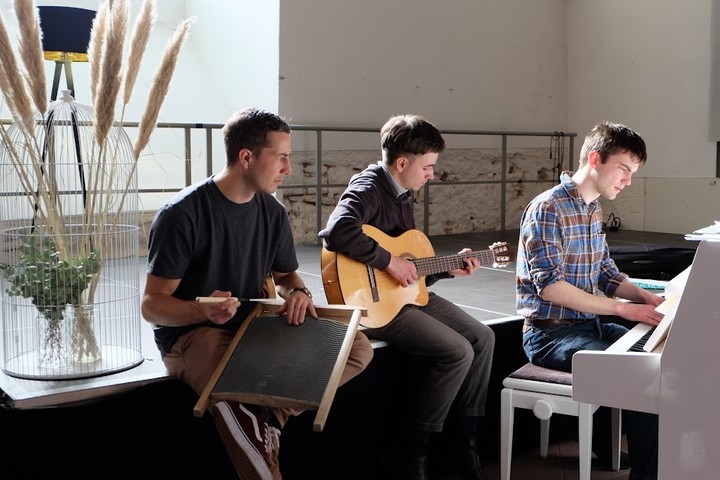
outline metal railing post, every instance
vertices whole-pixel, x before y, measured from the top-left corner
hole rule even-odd
[[[209,178],[213,173],[213,158],[212,135],[212,129],[209,127],[205,127],[206,133],[206,174]]]
[[[507,135],[502,135],[501,156],[501,189],[500,212],[500,223],[502,231],[507,230],[506,217],[506,201],[507,195],[506,191],[507,181]]]
[[[322,131],[318,129],[316,131],[316,170],[315,174],[316,182],[315,190],[316,194],[316,232],[319,232],[322,228],[322,194],[321,190],[322,186],[322,180],[321,176],[322,172]],[[320,238],[316,236],[316,243],[320,244]]]

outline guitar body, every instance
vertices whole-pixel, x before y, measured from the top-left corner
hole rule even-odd
[[[453,271],[465,268],[467,258],[476,258],[480,266],[491,265],[495,268],[507,266],[514,258],[515,254],[510,246],[504,242],[493,243],[488,250],[464,251],[458,254],[435,257],[433,248],[428,238],[419,230],[409,230],[397,237],[390,237],[375,227],[365,224],[362,231],[395,256],[408,259],[414,263],[419,278],[417,282],[407,287],[403,287],[390,275],[383,271],[369,267],[342,254],[331,252],[323,247],[321,255],[321,264],[323,285],[328,303],[350,305],[364,307],[368,314],[359,321],[364,327],[379,328],[389,323],[405,305],[425,306],[429,302],[429,297],[425,281],[427,275]]]
[[[342,254],[328,251],[323,247],[321,255],[321,262],[323,285],[328,303],[335,304],[357,305],[367,308],[367,316],[361,318],[360,322],[364,327],[375,328],[382,327],[391,321],[406,304],[421,306],[427,305],[429,298],[424,276],[413,284],[404,288],[391,276],[384,271],[372,268],[353,260]],[[419,230],[410,230],[397,237],[389,236],[373,226],[363,225],[363,232],[372,238],[395,256],[414,259],[434,256],[434,250],[428,238]],[[372,284],[373,276],[375,284],[374,289]]]

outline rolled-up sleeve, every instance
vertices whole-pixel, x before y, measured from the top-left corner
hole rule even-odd
[[[561,232],[558,222],[558,215],[553,203],[539,203],[526,212],[527,219],[521,240],[524,244],[528,268],[528,275],[532,282],[538,295],[547,287],[565,278]]]

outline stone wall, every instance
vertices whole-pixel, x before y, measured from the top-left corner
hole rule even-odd
[[[430,186],[427,200],[423,189],[415,197],[416,228],[424,230],[424,202],[428,201],[428,234],[433,235],[502,230],[502,157],[500,149],[450,149],[441,155],[435,169],[435,178]],[[523,209],[534,196],[556,183],[560,169],[568,169],[567,158],[560,167],[556,158],[551,158],[547,148],[508,149],[506,166],[505,229],[517,228]],[[293,174],[286,180],[285,185],[304,185],[300,187],[283,188],[277,193],[290,211],[296,244],[315,244],[317,239],[315,176],[316,178],[315,151],[293,152]],[[321,227],[325,225],[327,219],[350,177],[380,158],[377,151],[324,151],[321,172],[321,196]]]
[[[436,166],[434,184],[430,187],[429,220],[429,234],[434,235],[502,230],[501,217],[501,152],[496,149],[457,149],[444,151]],[[517,229],[524,208],[533,197],[555,184],[559,175],[555,159],[549,158],[549,150],[541,148],[511,149],[507,153],[505,213],[505,229]],[[317,242],[315,179],[315,152],[293,152],[293,174],[286,180],[285,185],[304,185],[304,187],[281,188],[277,195],[288,208],[297,244],[313,244]],[[322,229],[350,177],[378,159],[376,151],[326,151],[321,171],[321,218],[320,225]],[[643,230],[645,179],[637,178],[613,201],[601,199],[605,219],[612,213],[621,218],[623,229]],[[147,232],[155,212],[142,213],[140,225],[140,256],[147,254]],[[425,195],[422,189],[415,197],[416,228],[424,230]],[[451,184],[451,182],[479,182],[476,184]],[[568,170],[568,162],[565,158],[562,170]]]

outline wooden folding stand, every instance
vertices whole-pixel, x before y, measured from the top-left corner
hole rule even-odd
[[[288,325],[286,316],[275,313],[284,301],[268,299],[258,301],[258,306],[244,322],[236,334],[194,408],[194,416],[203,416],[209,405],[220,400],[229,400],[256,405],[317,411],[313,425],[314,431],[322,431],[352,346],[360,318],[366,312],[362,307],[341,305],[315,306],[319,319],[307,317],[303,325]]]

